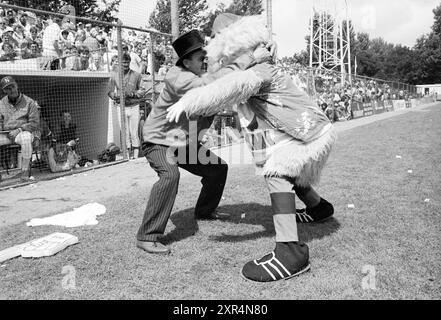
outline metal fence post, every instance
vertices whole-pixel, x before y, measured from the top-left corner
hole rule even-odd
[[[120,97],[120,115],[121,139],[122,139],[121,143],[123,155],[123,159],[126,160],[129,158],[128,149],[127,151],[128,146],[126,144],[126,134],[125,113],[125,109],[124,80],[124,76],[122,66],[122,23],[119,19],[117,29],[118,60],[118,67],[119,83],[118,85],[120,89],[118,93]]]
[[[152,59],[151,60],[153,65],[152,66],[151,82],[152,94],[152,105],[156,102],[155,91],[155,69],[156,61],[154,53],[154,43],[156,39],[155,35],[150,34],[150,49],[149,47],[152,57]]]

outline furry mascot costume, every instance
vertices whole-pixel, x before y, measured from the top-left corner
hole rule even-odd
[[[326,116],[304,92],[297,88],[290,77],[279,70],[272,63],[262,63],[250,67],[246,70],[235,71],[205,86],[191,90],[177,103],[168,110],[169,121],[176,121],[184,111],[189,119],[198,116],[211,116],[228,107],[237,104],[240,121],[259,173],[264,176],[269,190],[273,212],[273,217],[276,233],[276,247],[274,251],[257,260],[248,262],[243,268],[242,273],[248,279],[261,282],[267,282],[290,278],[309,270],[309,250],[306,244],[298,241],[297,222],[317,222],[326,220],[333,215],[333,206],[319,196],[311,186],[318,183],[321,171],[336,139],[336,135],[332,125]],[[244,55],[248,55],[269,41],[269,32],[260,16],[242,17],[229,14],[221,14],[216,18],[213,28],[216,34],[206,48],[209,65],[209,72],[213,73]],[[295,194],[307,205],[306,214],[296,216],[295,201]]]

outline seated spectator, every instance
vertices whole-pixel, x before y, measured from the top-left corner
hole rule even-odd
[[[74,64],[72,70],[77,71],[83,71],[88,70],[89,66],[90,51],[88,47],[84,46],[80,46],[79,48],[78,46],[78,50],[79,58],[78,56],[74,62]]]
[[[0,61],[4,61],[13,60],[17,57],[17,55],[12,45],[8,42],[4,42],[2,45],[1,50],[2,48],[0,55]]]
[[[94,28],[92,28],[88,36],[87,35],[84,41],[83,40],[83,45],[88,47],[90,52],[97,52],[99,51],[101,47],[99,42],[97,39],[98,31]]]
[[[28,44],[27,41],[23,41],[18,47],[16,50],[17,55],[17,59],[27,59],[27,57],[29,54]]]
[[[12,27],[16,22],[16,20],[15,15],[16,17],[15,11],[11,9],[7,9],[6,13],[6,17],[8,25],[8,26]]]
[[[92,71],[105,71],[103,64],[103,59],[99,52],[93,52],[91,56],[89,66],[89,70]]]
[[[81,29],[77,31],[75,39],[74,45],[78,47],[79,46],[83,45],[84,41],[86,38],[86,31],[83,29]]]
[[[59,41],[60,47],[63,51],[67,49],[71,49],[73,45],[73,40],[72,42],[70,38],[69,40],[70,34],[70,33],[69,29],[63,29],[61,32],[60,38]],[[63,55],[65,55],[64,52]]]
[[[27,42],[30,43],[36,42],[41,49],[42,43],[42,37],[38,32],[38,30],[36,26],[32,26],[29,31],[29,33],[26,39]]]
[[[20,47],[22,43],[26,41],[26,36],[24,31],[24,27],[20,24],[16,24],[13,28],[14,32],[13,33],[13,39],[18,43],[18,47]]]
[[[0,87],[7,94],[4,98],[0,100],[0,117],[2,117],[4,122],[4,130],[9,130],[8,135],[0,135],[0,145],[5,145],[15,143],[21,145],[22,165],[22,173],[21,178],[23,182],[29,180],[30,174],[30,162],[33,150],[32,143],[38,132],[40,125],[40,114],[38,105],[34,100],[23,94],[19,90],[18,85],[13,77],[7,76],[0,80]]]
[[[29,32],[30,26],[30,24],[28,22],[28,14],[25,12],[23,12],[20,16],[17,23],[19,25],[22,27],[25,33]]]
[[[60,120],[55,131],[54,138],[57,142],[61,143],[66,144],[72,141],[76,141],[78,137],[77,136],[76,130],[77,128],[76,124],[72,121],[72,117],[70,113],[68,111],[64,110],[60,113]]]
[[[81,157],[76,153],[75,148],[75,144],[63,144],[56,142],[49,150],[47,160],[52,173],[67,171],[74,169],[78,164],[81,159]]]
[[[73,46],[72,47],[69,54],[66,54],[65,65],[66,66],[64,66],[66,70],[73,70],[75,63],[75,62],[79,57],[78,51],[77,47]]]
[[[13,35],[14,31],[11,27],[6,27],[2,35],[2,43],[10,43],[13,47],[14,49],[18,47],[18,42],[14,39]]]
[[[91,23],[87,23],[85,26],[85,29],[84,29],[86,37],[89,36],[92,28],[92,24]]]
[[[0,38],[1,38],[3,33],[6,29],[7,26],[6,19],[2,17],[0,17]]]
[[[65,110],[61,112],[61,119],[57,126],[53,139],[54,142],[48,153],[48,161],[51,172],[58,172],[71,170],[76,166],[81,158],[75,151],[78,140],[76,133],[76,124],[72,122],[71,114]]]

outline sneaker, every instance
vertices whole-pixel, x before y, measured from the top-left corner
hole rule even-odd
[[[247,279],[258,282],[272,282],[284,279],[287,280],[310,270],[309,257],[309,250],[306,244],[298,242],[290,242],[288,243],[276,243],[276,249],[272,252],[266,255],[260,259],[248,262],[242,269],[242,275]]]
[[[296,221],[299,223],[318,223],[323,222],[329,219],[333,216],[334,212],[334,208],[332,204],[325,200],[326,199],[321,198],[320,203],[316,206],[312,208],[309,208],[296,210]]]

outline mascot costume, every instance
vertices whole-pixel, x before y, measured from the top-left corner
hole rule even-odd
[[[273,218],[276,234],[276,246],[274,251],[258,259],[246,263],[242,270],[243,276],[253,281],[268,282],[291,278],[310,270],[308,245],[299,241],[296,222],[321,222],[331,217],[334,212],[333,205],[319,196],[312,186],[319,182],[320,175],[336,139],[336,134],[332,125],[326,116],[307,95],[294,84],[290,76],[285,74],[272,63],[266,62],[250,66],[245,70],[238,70],[228,74],[205,86],[191,90],[168,110],[168,121],[177,121],[183,112],[190,120],[199,116],[212,116],[226,108],[237,105],[240,123],[253,156],[257,172],[265,178],[271,200]],[[263,47],[270,41],[269,32],[261,16],[242,17],[231,14],[221,14],[216,19],[213,26],[214,37],[206,47],[208,62],[208,72],[213,73],[246,55],[250,55],[259,46]],[[295,194],[306,204],[306,213],[296,213]]]

